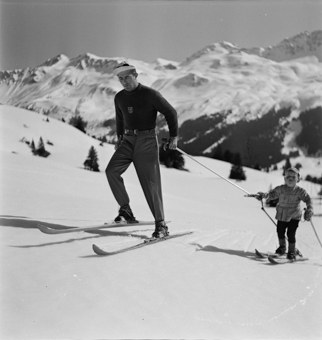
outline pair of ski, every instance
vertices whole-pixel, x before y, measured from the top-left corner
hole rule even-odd
[[[255,253],[258,258],[267,259],[268,259],[270,263],[275,264],[281,264],[292,263],[300,261],[305,261],[309,259],[307,258],[302,257],[298,257],[294,260],[291,260],[286,258],[285,255],[280,255],[275,253],[265,252],[260,252],[256,249],[255,248]]]
[[[60,229],[55,229],[39,223],[37,224],[37,228],[44,233],[52,235],[71,233],[80,232],[88,232],[95,231],[103,229],[109,229],[116,228],[137,226],[148,225],[153,225],[156,223],[153,221],[139,221],[135,223],[131,223],[123,222],[117,223],[115,222],[107,223],[85,227],[68,228]],[[187,235],[194,233],[190,231],[188,232],[184,232],[172,234],[161,238],[147,238],[142,242],[133,246],[125,248],[120,249],[115,251],[107,251],[98,246],[94,244],[92,245],[93,250],[97,255],[106,256],[114,255],[125,252],[141,248],[145,246],[150,245],[161,242],[171,239]]]

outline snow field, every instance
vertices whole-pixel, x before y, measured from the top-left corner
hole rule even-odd
[[[106,182],[104,168],[113,152],[113,145],[99,146],[99,142],[85,135],[68,125],[53,119],[48,123],[42,115],[15,108],[0,106],[1,140],[0,268],[1,272],[0,331],[1,339],[61,339],[72,338],[143,339],[177,338],[232,339],[318,339],[322,337],[321,248],[309,223],[301,221],[297,236],[299,250],[311,260],[290,265],[272,266],[267,260],[255,259],[254,249],[274,251],[277,243],[274,225],[260,209],[260,203],[254,199],[244,197],[244,192],[212,174],[186,157],[186,172],[161,167],[166,216],[171,233],[193,229],[193,234],[111,257],[98,257],[91,249],[93,243],[111,251],[140,242],[152,233],[153,226],[137,226],[86,233],[47,235],[34,228],[38,221],[55,228],[90,225],[113,219],[117,211],[117,206]],[[143,220],[151,220],[151,216],[132,166],[124,177],[132,201],[131,205],[136,217]],[[235,183],[250,192],[264,191],[282,181],[281,174],[269,174],[246,168],[247,181]],[[27,145],[19,141],[22,137],[37,142],[41,135],[44,140],[46,149],[52,154],[46,159],[33,156]],[[314,199],[314,224],[321,239],[321,205],[312,185],[303,181],[299,184],[307,189]],[[82,165],[92,145],[97,149],[101,173],[95,173],[83,170]],[[200,157],[196,158],[225,177],[229,175],[230,164]],[[266,208],[270,216],[274,217],[275,209]],[[54,146],[46,144],[49,139]]]

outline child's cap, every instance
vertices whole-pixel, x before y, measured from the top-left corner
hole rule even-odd
[[[300,176],[300,171],[295,167],[291,167],[287,169],[286,172],[293,172],[299,175],[297,176]]]

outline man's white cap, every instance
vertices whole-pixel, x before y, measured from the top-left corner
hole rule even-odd
[[[129,63],[123,62],[119,64],[118,64],[114,70],[113,69],[113,74],[116,75],[118,75],[120,73],[131,70],[136,70],[134,66],[127,64]]]

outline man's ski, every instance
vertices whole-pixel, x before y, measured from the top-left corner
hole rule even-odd
[[[292,263],[301,261],[305,261],[309,260],[309,258],[299,257],[298,256],[295,260],[291,260],[286,258],[275,258],[271,256],[269,256],[268,259],[270,263],[275,264],[281,264]]]
[[[170,235],[162,238],[150,238],[143,241],[143,242],[133,246],[114,251],[108,252],[110,251],[106,251],[94,244],[93,245],[93,250],[97,255],[106,256],[114,255],[125,252],[141,248],[145,246],[157,243],[171,239],[191,234],[194,232],[192,231],[188,232],[185,232],[173,234]]]
[[[153,225],[156,223],[153,221],[138,221],[137,223],[133,223],[121,222],[120,223],[114,222],[107,223],[85,227],[80,227],[60,229],[54,229],[52,228],[39,223],[37,224],[37,228],[44,233],[49,234],[60,234],[78,232],[85,232],[97,230],[102,229],[118,228],[123,227],[142,226],[143,225]],[[169,224],[170,221],[165,222]]]

